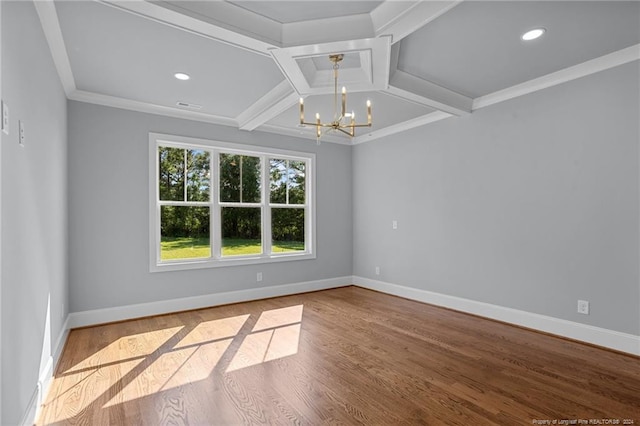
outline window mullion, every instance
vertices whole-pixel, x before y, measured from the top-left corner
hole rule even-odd
[[[243,160],[244,156],[240,155],[239,158],[240,178],[239,187],[240,185],[239,192],[239,200],[241,204],[243,201]]]
[[[154,150],[155,154],[155,165],[156,163],[155,174],[155,222],[156,226],[154,227],[155,241],[154,247],[155,251],[156,264],[161,262],[161,218],[160,195],[160,157],[159,150],[160,146],[156,141]]]
[[[187,151],[185,148],[184,153],[184,163],[183,174],[184,172],[183,179],[183,201],[187,201],[188,200],[187,193],[188,174],[187,159]]]
[[[156,203],[160,206],[176,206],[197,207],[205,207],[209,205],[209,202],[189,201],[159,201]]]
[[[265,256],[271,255],[272,249],[271,209],[270,208],[270,172],[267,172],[268,168],[268,160],[267,156],[261,156],[261,169],[262,174],[261,178],[262,186],[261,206],[262,228],[263,254]]]
[[[221,255],[221,245],[222,241],[221,236],[221,219],[220,196],[220,191],[219,184],[220,180],[219,173],[219,150],[214,150],[211,156],[211,162],[210,166],[211,174],[211,186],[213,190],[210,193],[210,215],[211,219],[210,224],[210,230],[211,252],[212,258],[216,259],[220,259]]]

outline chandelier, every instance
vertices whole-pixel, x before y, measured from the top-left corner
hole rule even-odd
[[[334,87],[334,114],[333,121],[326,123],[322,123],[318,112],[315,116],[316,122],[305,122],[304,111],[304,99],[300,97],[300,126],[304,127],[307,125],[316,127],[316,133],[318,145],[322,135],[330,131],[339,131],[351,137],[355,137],[355,129],[358,127],[371,127],[372,123],[371,106],[370,100],[366,101],[367,109],[367,123],[356,123],[354,111],[346,112],[346,88],[342,86],[341,101],[341,109],[339,114],[338,107],[338,73],[339,63],[344,59],[344,54],[331,54],[328,59],[333,63]]]

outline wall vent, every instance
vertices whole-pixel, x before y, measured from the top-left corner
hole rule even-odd
[[[178,101],[176,104],[178,107],[191,109],[194,110],[198,110],[202,109],[202,106],[200,105],[187,103],[187,102]]]

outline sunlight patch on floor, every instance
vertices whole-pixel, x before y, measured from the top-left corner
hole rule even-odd
[[[286,325],[298,323],[302,322],[303,305],[293,306],[265,311],[261,314],[252,331],[254,332],[264,330],[270,328],[280,327]]]
[[[141,359],[151,354],[182,329],[184,327],[180,326],[150,331],[148,332],[123,336],[97,351],[89,357],[78,362],[68,369],[63,372],[64,374],[78,372],[88,369],[92,370],[111,363],[119,363],[125,360],[134,359]]]
[[[246,336],[233,358],[226,371],[230,372],[288,356],[295,355],[298,350],[300,332],[303,309],[303,304],[289,307],[265,311],[260,316],[253,329],[252,333]]]
[[[97,404],[104,409],[205,380],[210,379],[216,367],[224,369],[230,358],[226,373],[297,354],[300,337],[303,305],[298,305],[261,312],[249,335],[240,334],[251,315],[247,314],[199,322],[191,326],[184,325],[123,336],[100,348],[89,356],[73,363],[74,354],[70,354],[72,367],[64,371],[58,372],[51,386],[51,391],[58,396],[45,404],[50,406],[48,421],[58,422],[77,417]]]
[[[207,379],[213,371],[228,348],[233,338],[226,339],[183,348],[177,348],[163,354],[125,386],[122,390],[103,407],[107,407],[130,401],[181,386]]]
[[[202,344],[204,342],[209,342],[227,338],[234,337],[238,334],[250,315],[248,314],[238,316],[201,322],[182,339],[174,348],[179,348]]]

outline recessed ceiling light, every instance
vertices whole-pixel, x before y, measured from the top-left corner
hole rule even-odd
[[[543,35],[546,31],[546,29],[542,28],[537,28],[526,32],[521,36],[521,39],[525,41],[529,41],[534,40],[538,38]]]
[[[174,74],[174,77],[179,80],[189,80],[190,78],[190,76],[189,75],[184,73],[179,72]]]

